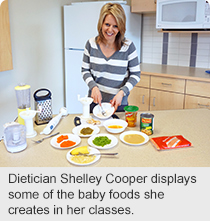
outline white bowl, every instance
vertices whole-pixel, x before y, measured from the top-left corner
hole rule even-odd
[[[119,119],[111,119],[109,120],[108,120],[104,122],[104,126],[108,132],[113,133],[120,133],[124,131],[128,124],[126,121]],[[112,125],[122,126],[122,128],[109,128],[109,126],[113,126]]]
[[[101,105],[103,109],[106,113],[106,116],[103,116],[101,112],[102,112],[101,109],[100,105],[96,105],[93,110],[93,112],[94,116],[100,119],[107,119],[111,117],[114,112],[114,108],[113,106],[112,108],[110,103],[102,103]]]

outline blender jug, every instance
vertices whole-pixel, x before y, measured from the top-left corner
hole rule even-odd
[[[26,108],[31,108],[30,105],[31,107],[30,92],[30,86],[28,85],[23,84],[19,84],[19,85],[15,87],[17,101],[18,109],[18,123],[24,125],[25,123],[24,124],[24,119],[20,117],[20,112],[25,111],[26,111]]]

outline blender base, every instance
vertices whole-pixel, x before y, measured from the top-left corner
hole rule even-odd
[[[27,145],[28,144],[22,144],[24,145],[14,147],[10,147],[6,146],[7,151],[11,153],[21,152],[22,151],[26,149]]]
[[[31,138],[36,136],[37,134],[38,133],[34,130],[32,134],[26,134],[26,138]]]

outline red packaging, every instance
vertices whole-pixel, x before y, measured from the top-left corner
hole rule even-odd
[[[192,143],[190,142],[181,135],[177,135],[173,136],[164,136],[151,138],[150,140],[152,143],[157,149],[158,150],[163,150],[179,148],[188,147],[192,146]]]

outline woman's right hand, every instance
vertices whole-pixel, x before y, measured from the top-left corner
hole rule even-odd
[[[93,89],[92,87],[91,97],[93,98],[93,102],[97,104],[101,105],[102,98],[101,93],[98,87],[96,85]]]

